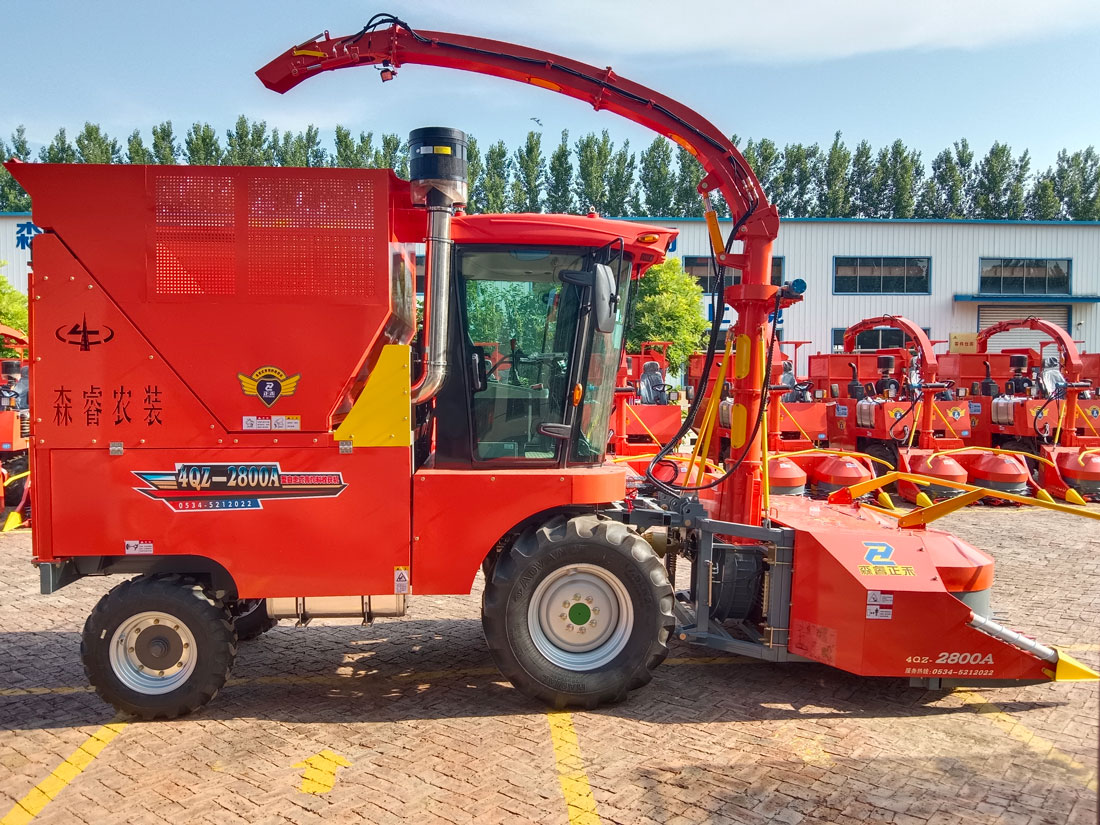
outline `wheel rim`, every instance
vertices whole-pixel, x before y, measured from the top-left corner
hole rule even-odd
[[[197,653],[195,639],[187,625],[175,616],[157,611],[149,611],[131,616],[121,623],[112,636],[109,649],[110,665],[116,677],[128,688],[147,695],[160,695],[176,689],[185,683],[195,670]]]
[[[625,587],[617,577],[602,567],[588,564],[568,566],[552,572],[540,582],[532,597],[528,612],[528,628],[536,649],[552,664],[573,671],[592,671],[612,661],[625,647],[630,637],[634,621],[633,606]]]

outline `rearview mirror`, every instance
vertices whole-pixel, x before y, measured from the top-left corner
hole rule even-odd
[[[591,304],[594,323],[598,332],[606,334],[614,331],[615,308],[618,298],[615,292],[615,276],[611,266],[604,264],[596,264],[594,270],[563,270],[558,275],[563,282],[591,287]]]

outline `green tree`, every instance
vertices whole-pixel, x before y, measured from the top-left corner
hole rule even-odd
[[[608,166],[606,183],[607,199],[604,207],[608,216],[625,217],[630,215],[635,198],[635,176],[636,160],[634,154],[629,151],[629,142],[627,139],[620,148],[613,153]]]
[[[1037,175],[1027,199],[1027,217],[1031,220],[1053,221],[1062,219],[1062,204],[1057,195],[1053,168],[1048,168],[1047,172]]]
[[[1062,204],[1063,210],[1070,220],[1100,220],[1100,159],[1094,147],[1090,146],[1086,149],[1071,154],[1066,150],[1059,151],[1054,172],[1055,190]]]
[[[960,219],[966,217],[967,183],[951,149],[944,149],[931,161],[931,173],[922,186],[916,212],[917,217],[941,219]]]
[[[978,167],[975,188],[975,206],[978,217],[985,220],[1022,219],[1025,212],[1025,185],[1031,159],[1026,151],[1018,159],[1014,158],[1010,146],[996,141]]]
[[[546,164],[541,145],[541,133],[529,131],[523,146],[515,151],[513,158],[513,167],[515,171],[511,185],[511,211],[518,212],[537,213],[542,211],[542,192],[546,176]]]
[[[341,168],[365,168],[370,166],[375,154],[375,149],[373,143],[373,132],[361,132],[358,140],[353,139],[349,129],[338,124],[335,128],[335,151],[331,159],[332,165]]]
[[[755,143],[751,138],[747,143],[743,152],[743,156],[754,172],[768,198],[772,203],[776,203],[780,195],[778,191],[778,178],[782,165],[782,155],[777,145],[769,139],[765,138]]]
[[[511,163],[507,146],[503,141],[499,140],[486,151],[485,159],[483,185],[482,189],[484,200],[482,205],[485,212],[491,214],[505,212],[511,174]]]
[[[400,177],[407,180],[409,176],[409,161],[407,144],[396,134],[382,134],[381,146],[374,158],[372,166],[376,168],[392,169]]]
[[[567,130],[563,130],[560,142],[551,155],[548,170],[546,201],[547,210],[552,213],[572,213],[576,209],[573,194],[573,168]]]
[[[821,152],[817,144],[806,146],[799,144],[788,144],[783,150],[783,163],[778,177],[779,191],[776,197],[776,205],[782,215],[788,217],[808,217],[814,215],[814,205],[817,199],[816,182],[820,176]]]
[[[672,145],[668,139],[658,136],[640,155],[640,189],[644,203],[645,215],[651,218],[668,217],[674,214],[674,203],[676,195],[676,180],[672,167]]]
[[[77,151],[67,139],[65,128],[60,128],[50,144],[39,150],[39,161],[46,163],[77,163]]]
[[[484,166],[477,140],[472,135],[468,135],[467,158],[468,199],[467,210],[470,214],[484,212]]]
[[[612,144],[608,133],[605,129],[600,137],[591,132],[579,139],[576,144],[577,168],[574,180],[574,189],[579,211],[584,212],[593,209],[602,214],[606,214],[608,167],[611,161]]]
[[[145,147],[139,130],[135,129],[128,138],[127,147],[127,163],[139,165],[143,165],[152,163],[152,153]]]
[[[644,341],[672,341],[668,355],[670,371],[679,373],[690,355],[699,345],[708,325],[701,311],[702,290],[693,277],[684,272],[679,259],[672,257],[663,263],[650,268],[641,280],[633,300],[632,319],[627,335],[627,349],[637,353]]]
[[[703,176],[703,168],[696,158],[689,152],[680,146],[677,152],[677,173],[673,203],[673,211],[676,216],[685,217],[701,217],[704,211],[703,202],[698,190],[698,186]],[[712,195],[712,207],[716,205]]]
[[[975,186],[976,178],[974,166],[974,154],[965,138],[963,138],[953,144],[955,165],[963,182],[962,216],[968,218],[975,218]]]
[[[7,325],[22,332],[27,332],[29,328],[28,319],[28,296],[12,285],[4,275],[3,270],[8,262],[0,260],[0,323]]]
[[[818,187],[818,196],[817,215],[825,217],[847,217],[851,210],[851,200],[848,190],[851,153],[841,139],[841,132],[837,131],[821,169],[822,177]]]
[[[208,124],[194,123],[185,137],[184,142],[184,157],[188,165],[206,165],[210,166],[222,164],[223,152],[214,129]]]
[[[848,190],[851,200],[851,216],[859,218],[874,218],[880,216],[879,190],[876,186],[875,164],[870,143],[863,139],[857,146],[853,154],[849,175]]]
[[[30,212],[30,199],[28,195],[9,173],[4,168],[0,166],[0,211],[21,212]],[[10,147],[0,138],[0,159],[15,158],[25,162],[31,159],[30,149],[26,139],[24,126],[19,125],[11,136],[12,142]]]
[[[321,167],[328,166],[328,152],[322,147],[318,129],[310,123],[304,133],[294,134],[287,132],[281,136],[278,130],[272,130],[270,141],[271,147],[272,163],[279,166],[290,167]]]
[[[179,146],[175,137],[171,121],[166,121],[153,127],[152,132],[153,139],[152,146],[153,162],[160,165],[171,165],[178,164],[180,152]]]
[[[250,121],[243,115],[239,115],[233,129],[226,131],[227,140],[225,153],[222,158],[222,165],[233,166],[269,166],[273,164],[275,151],[270,141],[265,121]]]
[[[896,139],[888,150],[880,151],[876,168],[875,178],[879,189],[880,217],[906,219],[914,217],[917,194],[920,190],[923,176],[923,166],[920,162],[920,153],[916,151],[908,151],[901,139]]]
[[[75,139],[77,162],[97,164],[121,163],[121,150],[118,142],[102,131],[99,125],[86,122],[81,132]]]

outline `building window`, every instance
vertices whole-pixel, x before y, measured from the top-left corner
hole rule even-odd
[[[834,294],[929,294],[931,262],[929,257],[835,257],[834,262]]]
[[[979,294],[1015,294],[1026,295],[1053,294],[1069,294],[1071,261],[1067,259],[1025,259],[981,258],[980,262],[981,272]]]
[[[906,348],[911,342],[909,336],[899,329],[887,327],[879,327],[859,332],[856,337],[856,351],[872,351],[889,348]],[[832,328],[832,351],[838,353],[843,351],[844,338],[847,328]],[[931,337],[930,328],[922,328],[926,336]]]
[[[713,277],[713,273],[710,256],[683,256],[682,261],[683,271],[694,277],[704,291],[709,292],[711,288]],[[784,282],[784,258],[780,256],[772,256],[772,284],[776,286],[782,286]],[[726,269],[726,285],[739,284],[741,279],[741,271],[737,269]]]

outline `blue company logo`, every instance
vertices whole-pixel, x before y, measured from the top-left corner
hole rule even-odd
[[[870,564],[884,566],[892,566],[896,563],[891,559],[894,549],[886,543],[866,541],[862,543],[867,549],[864,557],[866,562]]]

